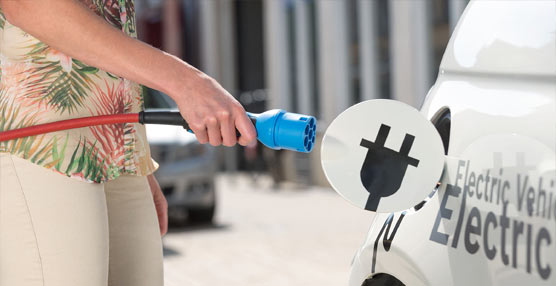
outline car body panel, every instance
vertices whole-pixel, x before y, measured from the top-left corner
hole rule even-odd
[[[160,166],[155,175],[167,199],[170,213],[181,213],[180,210],[191,209],[207,209],[214,208],[216,199],[214,180],[217,168],[214,148],[198,143],[194,135],[189,133],[180,126],[147,125],[147,135],[151,148],[151,155]]]
[[[556,49],[555,32],[556,23],[554,1],[538,0],[518,1],[512,0],[480,1],[471,1],[461,17],[446,49],[441,65],[441,70],[465,72],[479,74],[524,75],[528,77],[535,76],[556,76],[556,59],[553,53]]]

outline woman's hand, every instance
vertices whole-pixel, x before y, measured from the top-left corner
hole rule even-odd
[[[188,123],[200,143],[209,143],[214,146],[223,145],[228,146],[232,146],[238,143],[245,146],[253,142],[256,137],[256,132],[244,109],[236,99],[230,94],[216,81],[198,70],[191,68],[186,74],[182,83],[177,89],[178,93],[170,94],[176,102],[182,115]],[[236,128],[241,135],[239,139],[236,136]]]
[[[161,236],[163,236],[167,233],[168,227],[168,206],[167,202],[155,177],[152,174],[147,176],[148,182],[152,193],[155,206],[159,223],[160,231]]]

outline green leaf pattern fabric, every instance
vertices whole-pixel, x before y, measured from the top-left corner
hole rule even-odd
[[[143,108],[142,89],[140,85],[126,79],[115,76],[95,67],[89,66],[54,49],[8,22],[0,8],[0,132],[60,120],[90,116],[140,112]],[[132,123],[97,126],[63,131],[0,142],[0,152],[7,152],[64,175],[86,181],[99,183],[114,179],[123,174],[144,175],[152,173],[157,167],[150,157],[144,126]],[[80,0],[84,5],[112,25],[132,37],[136,37],[136,30],[134,4],[132,0]]]

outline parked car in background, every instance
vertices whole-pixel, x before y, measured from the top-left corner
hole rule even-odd
[[[375,285],[556,285],[556,32],[556,1],[470,1],[446,49],[437,81],[430,91],[421,110],[422,114],[435,124],[443,140],[446,153],[446,164],[440,185],[430,197],[413,208],[398,212],[376,214],[366,240],[353,259],[349,286]]]
[[[187,220],[191,222],[208,223],[213,220],[216,204],[215,176],[217,168],[214,147],[198,143],[194,135],[177,126],[155,125],[146,125],[147,137],[151,147],[151,157],[159,163],[160,167],[154,174],[157,179],[168,202],[170,220]],[[151,89],[147,89],[145,100],[146,110],[177,110],[175,103],[167,95]]]

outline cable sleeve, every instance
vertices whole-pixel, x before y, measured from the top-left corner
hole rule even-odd
[[[143,111],[139,113],[139,123],[144,124],[155,124],[168,125],[181,126],[188,131],[192,132],[188,124],[182,116],[179,111]]]

